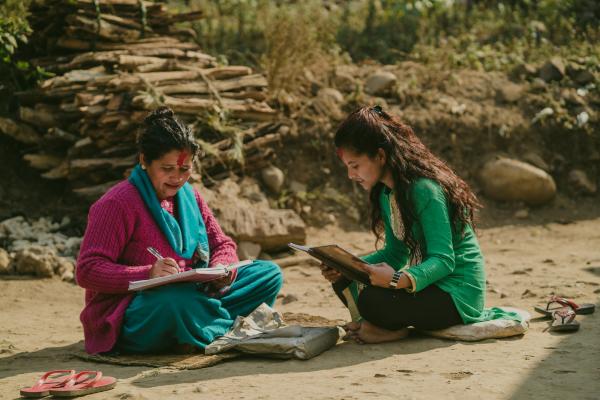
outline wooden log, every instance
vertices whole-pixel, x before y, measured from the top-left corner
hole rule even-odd
[[[196,66],[192,66],[182,63],[177,65],[183,70],[196,71],[202,74],[206,77],[210,79],[216,80],[229,79],[252,74],[252,69],[248,67],[244,66],[234,66],[218,67],[203,69],[201,69]]]
[[[75,99],[75,103],[78,107],[85,106],[92,106],[100,104],[107,101],[109,95],[97,93],[89,92],[79,92],[81,93],[76,93],[74,99]]]
[[[42,107],[38,104],[35,109],[24,107],[19,107],[19,116],[20,120],[40,128],[49,128],[60,125],[60,120],[56,114],[55,110],[50,110],[43,105]]]
[[[55,155],[43,154],[37,153],[39,154],[26,154],[22,157],[32,168],[40,170],[45,171],[52,169],[60,165],[64,158]]]
[[[149,64],[164,63],[168,60],[162,58],[156,57],[142,56],[126,54],[122,54],[118,56],[117,63],[122,67],[133,69],[138,66]]]
[[[196,98],[181,99],[164,95],[161,99],[163,104],[171,108],[177,113],[189,114],[196,115],[205,111],[221,105],[231,112],[233,116],[244,120],[261,121],[267,121],[272,120],[278,113],[265,103],[251,103],[243,101],[233,100],[227,99],[220,104],[216,100]],[[156,101],[153,97],[146,93],[143,93],[136,96],[132,99],[132,105],[137,108],[152,110],[157,106]]]
[[[173,49],[186,50],[197,50],[198,46],[192,43],[188,43],[177,41],[166,41],[161,35],[160,39],[153,42],[139,40],[135,42],[127,43],[116,43],[99,41],[95,43],[89,41],[63,36],[56,41],[56,46],[64,49],[85,51],[94,50],[106,51],[119,50],[126,50],[137,51],[137,49],[151,49],[159,47],[162,48],[169,47]]]
[[[71,85],[75,83],[85,83],[103,77],[111,76],[106,71],[106,69],[102,66],[97,66],[92,68],[84,70],[73,70],[68,72],[61,76],[58,76],[48,79],[41,83],[40,87],[43,89],[56,88]]]
[[[26,124],[12,120],[12,119],[0,117],[0,132],[21,143],[28,144],[40,144],[41,135],[34,129],[30,126]]]
[[[102,19],[98,20],[87,18],[81,15],[71,14],[66,17],[66,23],[69,25],[65,28],[65,32],[71,36],[77,37],[79,33],[87,33],[99,38],[102,39],[115,42],[131,42],[136,40],[142,38],[142,33],[140,30],[128,29]]]
[[[79,178],[96,170],[108,169],[117,170],[124,169],[135,164],[135,160],[130,157],[126,157],[122,158],[101,158],[79,159],[73,159],[69,161],[69,174],[68,178],[71,180]]]
[[[135,10],[139,10],[140,6],[138,0],[97,0],[102,12],[102,10],[112,11],[115,8],[127,8]],[[147,11],[152,12],[166,12],[166,8],[163,4],[155,3],[148,1],[143,1],[143,5]],[[76,0],[75,5],[78,7],[85,7],[94,8],[94,0]]]
[[[239,90],[251,87],[258,87],[260,88],[268,86],[268,82],[264,76],[257,74],[252,75],[247,75],[226,80],[220,80],[212,82],[213,87],[220,93],[230,91]],[[211,93],[211,90],[205,82],[196,81],[198,82],[188,82],[162,86],[159,87],[160,92],[167,94],[194,93],[201,94]]]
[[[69,165],[67,160],[63,160],[63,162],[54,168],[40,175],[44,178],[52,180],[63,179],[67,178],[69,170]]]
[[[74,134],[62,129],[58,127],[49,128],[43,138],[45,142],[59,143],[74,144],[79,138]]]
[[[100,198],[104,194],[112,187],[117,184],[121,180],[112,180],[112,181],[101,183],[101,184],[84,187],[73,189],[74,193],[82,197],[90,200],[94,200]]]
[[[262,102],[267,100],[267,93],[263,91],[255,90],[246,90],[238,92],[225,92],[220,94],[224,98],[237,99],[241,100],[246,99],[250,99],[254,100],[258,102]]]

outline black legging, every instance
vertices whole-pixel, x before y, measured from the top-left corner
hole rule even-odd
[[[357,306],[361,316],[367,321],[379,327],[390,330],[396,330],[410,326],[423,330],[436,330],[463,323],[450,295],[433,283],[421,291],[414,293],[409,293],[403,289],[391,289],[372,286],[365,287],[359,295]],[[347,306],[346,299],[341,292],[351,283],[348,279],[342,278],[332,285],[335,292],[342,302]]]

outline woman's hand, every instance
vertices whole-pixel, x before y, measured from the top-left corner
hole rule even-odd
[[[164,258],[156,261],[153,265],[150,271],[150,278],[160,277],[174,274],[180,272],[180,268],[175,260],[171,258]]]
[[[233,274],[234,273],[230,272],[227,276],[214,280],[210,281],[208,284],[210,285],[213,290],[217,291],[221,289],[226,286],[230,285],[232,282]]]
[[[370,280],[372,285],[381,287],[388,288],[392,278],[395,271],[391,266],[384,262],[385,263],[371,264],[366,264],[362,266],[364,271],[369,274]]]
[[[322,263],[319,267],[320,267],[322,275],[330,282],[333,283],[337,282],[342,276],[342,274],[334,269],[329,267]]]

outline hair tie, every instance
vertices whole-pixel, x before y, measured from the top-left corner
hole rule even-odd
[[[375,106],[371,108],[371,110],[380,115],[383,115],[383,110],[381,106],[379,105],[375,105]]]

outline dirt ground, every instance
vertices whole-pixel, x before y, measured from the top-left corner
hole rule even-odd
[[[0,399],[18,398],[19,388],[33,383],[44,371],[55,369],[100,370],[119,379],[118,387],[108,392],[90,395],[89,399],[203,399],[222,398],[245,399],[364,399],[438,399],[597,399],[600,392],[600,314],[576,317],[582,323],[579,332],[571,334],[557,334],[546,331],[547,321],[534,319],[524,337],[468,343],[435,339],[414,334],[401,341],[380,345],[361,345],[345,342],[309,361],[282,361],[249,357],[226,362],[206,369],[177,371],[144,367],[126,367],[86,362],[70,357],[67,351],[83,339],[78,316],[83,304],[83,290],[74,285],[55,280],[26,279],[13,277],[0,280],[0,394]],[[600,303],[600,215],[558,222],[526,221],[517,226],[509,222],[479,229],[480,239],[487,262],[488,284],[487,306],[516,306],[534,313],[533,306],[542,303],[552,293],[568,296],[580,302]],[[294,295],[298,300],[282,305],[282,295],[275,306],[281,311],[303,312],[335,319],[347,319],[347,313],[314,266],[306,264],[285,268],[284,296]],[[373,240],[369,232],[344,230],[332,225],[320,230],[311,230],[309,242],[315,244],[335,241],[358,253],[373,249]]]

